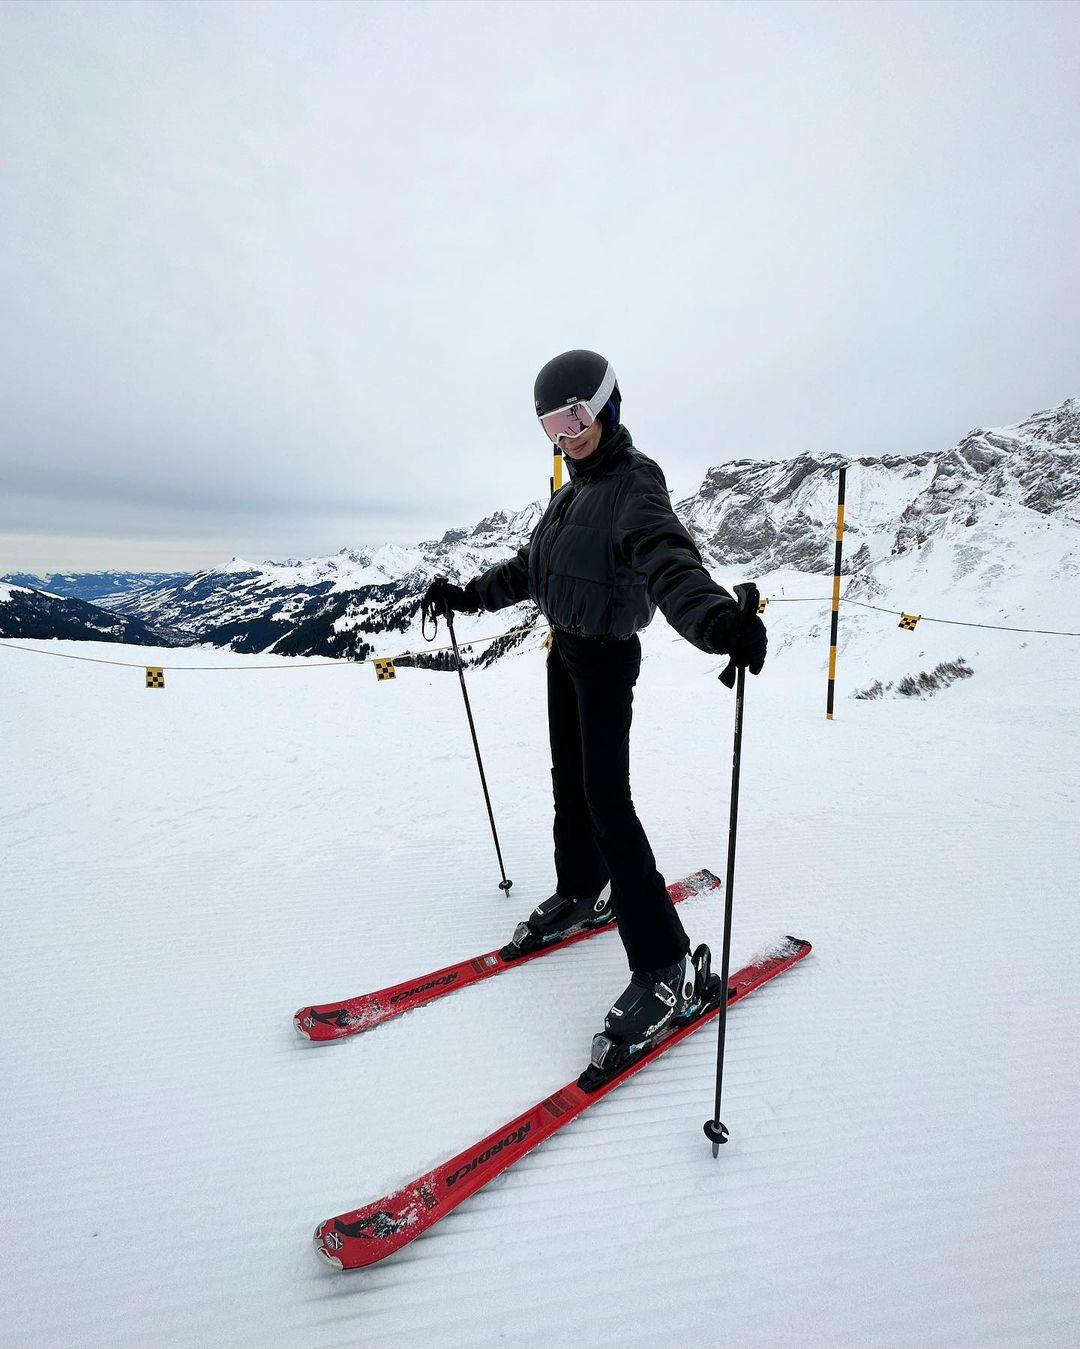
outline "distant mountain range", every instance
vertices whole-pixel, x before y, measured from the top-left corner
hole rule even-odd
[[[987,592],[1010,569],[1019,575],[1030,561],[1032,532],[1037,530],[1040,581],[1080,576],[1080,399],[1073,398],[1011,427],[974,430],[948,450],[847,460],[837,455],[802,454],[782,461],[736,460],[711,468],[695,493],[674,504],[710,567],[722,581],[736,569],[739,579],[785,570],[822,574],[831,571],[838,469],[849,464],[845,535],[846,594],[873,597],[903,584],[910,587],[933,553],[933,577]],[[538,500],[518,511],[499,511],[469,528],[450,529],[437,541],[342,551],[324,558],[257,563],[237,559],[194,575],[95,573],[60,580],[108,595],[108,619],[87,620],[86,637],[100,640],[102,629],[125,619],[163,642],[210,643],[246,652],[361,658],[406,649],[423,650],[415,607],[430,579],[439,573],[462,583],[525,544],[544,506]],[[527,603],[503,615],[506,626],[539,617]],[[463,617],[457,625],[463,636],[491,627],[491,619]],[[10,633],[13,601],[0,599],[0,633]],[[55,579],[19,577],[16,583],[55,590]]]
[[[31,639],[59,639],[103,641],[141,645],[178,645],[177,639],[153,629],[136,617],[119,614],[71,596],[61,596],[0,581],[0,637]]]
[[[154,586],[121,599],[116,607],[158,628],[169,630],[192,641],[205,641],[243,652],[273,651],[278,654],[365,658],[375,650],[401,650],[402,636],[415,627],[417,602],[434,575],[472,576],[503,559],[529,537],[543,506],[539,501],[516,513],[499,511],[470,528],[449,529],[440,539],[409,546],[390,544],[373,549],[345,549],[327,557],[255,564],[239,558],[192,576]],[[426,644],[417,637],[418,650]]]
[[[107,605],[116,599],[134,594],[150,586],[170,583],[186,579],[189,573],[177,572],[140,572],[105,571],[101,572],[55,572],[47,574],[15,573],[0,576],[0,581],[47,592],[57,597],[70,597]]]

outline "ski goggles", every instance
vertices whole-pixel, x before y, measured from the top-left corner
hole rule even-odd
[[[573,438],[581,435],[592,427],[597,419],[587,402],[575,402],[564,407],[543,415],[539,419],[544,430],[552,442],[556,442],[563,437]]]
[[[616,382],[615,372],[609,363],[599,387],[589,399],[577,398],[556,409],[538,416],[540,423],[551,441],[557,443],[560,438],[574,438],[581,435],[593,426],[612,395]]]

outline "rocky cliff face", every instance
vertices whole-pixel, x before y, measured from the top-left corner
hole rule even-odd
[[[848,462],[845,571],[865,569],[884,558],[916,549],[956,527],[971,528],[984,518],[996,518],[1001,511],[1031,511],[1067,526],[1080,525],[1080,399],[1070,399],[1055,409],[1036,414],[1013,427],[973,431],[951,449],[908,456],[862,457]],[[804,454],[785,461],[735,461],[709,470],[699,490],[676,506],[711,564],[720,567],[751,565],[759,574],[786,567],[815,572],[831,571],[838,471],[843,461],[840,456]]]

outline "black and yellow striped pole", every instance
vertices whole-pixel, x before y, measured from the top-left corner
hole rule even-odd
[[[832,606],[827,705],[827,719],[833,720],[837,646],[844,520],[846,480],[846,465],[839,469],[839,479]]]

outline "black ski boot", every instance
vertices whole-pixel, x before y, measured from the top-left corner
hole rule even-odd
[[[605,925],[614,919],[609,886],[597,894],[581,899],[570,899],[556,893],[538,905],[526,921],[518,924],[510,943],[499,951],[504,960],[512,960],[579,932]]]
[[[593,1089],[622,1069],[649,1048],[669,1030],[694,1018],[717,994],[716,982],[711,976],[711,958],[708,946],[702,945],[673,965],[647,972],[634,972],[630,983],[606,1014],[604,1031],[594,1036],[589,1067],[578,1081],[585,1090]]]

